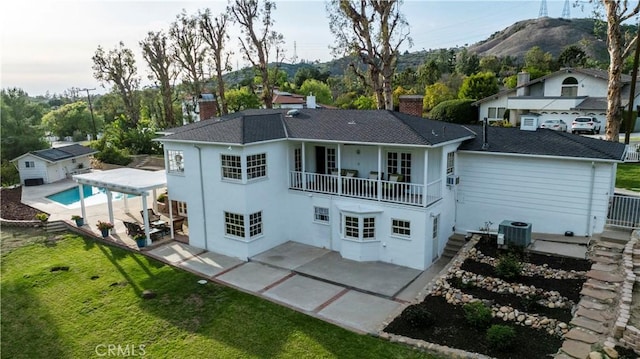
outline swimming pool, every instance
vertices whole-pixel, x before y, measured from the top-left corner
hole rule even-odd
[[[78,208],[81,206],[79,186],[76,186],[60,192],[47,196],[48,199],[69,208]],[[106,189],[84,185],[83,188],[83,193],[86,206],[97,204],[106,203],[107,201]],[[123,198],[123,193],[112,192],[112,200],[119,200]],[[128,198],[137,197],[134,195],[128,195]]]

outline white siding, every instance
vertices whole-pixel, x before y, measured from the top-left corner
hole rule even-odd
[[[533,232],[561,234],[568,230],[580,235],[603,232],[612,180],[612,164],[602,163],[595,163],[593,173],[591,162],[585,161],[548,159],[520,156],[509,156],[463,152],[458,155],[458,165],[460,181],[458,188],[457,231],[478,230],[487,220],[492,222],[495,229],[502,220],[513,220],[531,223]],[[589,209],[591,205],[591,217],[589,220]],[[591,228],[587,230],[588,221]]]
[[[42,178],[45,183],[49,183],[48,179],[47,168],[47,163],[41,159],[31,155],[27,155],[17,161],[17,165],[20,177],[21,184],[24,184],[24,179],[33,179]],[[26,168],[26,161],[33,162],[35,167]]]

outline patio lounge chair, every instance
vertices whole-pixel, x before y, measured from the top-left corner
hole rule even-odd
[[[404,181],[404,176],[401,174],[389,174],[388,182],[383,184],[383,186],[384,192],[386,196],[391,198],[397,196],[399,191],[398,186],[400,185],[396,184]]]
[[[138,235],[145,235],[144,228],[140,224],[132,222],[123,221],[124,224],[127,230],[127,234],[133,238]],[[155,228],[150,228],[149,231],[151,239],[154,240],[158,238],[158,236],[162,236],[162,230]]]
[[[155,222],[160,220],[161,218],[159,214],[155,213],[155,212],[152,208],[148,208],[147,211],[148,211],[149,223]],[[144,210],[141,210],[140,213],[143,220],[144,218]]]

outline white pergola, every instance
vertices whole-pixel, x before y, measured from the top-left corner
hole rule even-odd
[[[151,245],[147,197],[151,191],[153,208],[156,209],[156,189],[166,187],[166,173],[164,170],[156,171],[149,171],[130,168],[121,168],[112,170],[100,171],[95,171],[90,173],[74,175],[73,179],[78,183],[81,202],[82,217],[87,218],[86,214],[83,185],[105,188],[107,197],[107,202],[110,222],[114,224],[112,192],[117,192],[139,196],[142,200],[144,227],[146,237],[147,245]],[[170,210],[170,222],[171,236],[173,239],[173,215]],[[127,197],[125,194],[124,199],[125,213],[129,213]]]

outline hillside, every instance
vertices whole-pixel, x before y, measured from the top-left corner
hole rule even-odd
[[[539,47],[545,52],[550,52],[556,59],[564,48],[571,45],[577,45],[586,52],[588,56],[600,62],[608,62],[608,55],[605,41],[598,39],[594,34],[594,19],[560,19],[546,17],[521,21],[493,34],[489,38],[468,47],[469,52],[475,53],[482,57],[492,55],[503,57],[509,56],[521,61],[529,50],[535,46]],[[301,67],[315,66],[322,71],[329,71],[332,76],[341,76],[347,68],[350,60],[346,57],[322,63],[281,64],[281,68],[286,71],[291,80],[297,71]],[[398,63],[398,71],[408,68],[417,69],[428,57],[430,53],[424,50],[413,52],[407,52],[399,56]],[[228,73],[224,78],[231,84],[236,84],[248,75],[248,69]]]
[[[602,62],[608,62],[608,57],[605,41],[599,39],[594,36],[594,19],[560,19],[544,17],[542,18],[520,21],[492,35],[489,39],[470,46],[468,50],[481,56],[493,55],[500,57],[510,56],[521,59],[532,47],[537,46],[557,58],[564,48],[571,45],[577,45],[586,52],[588,56]]]

